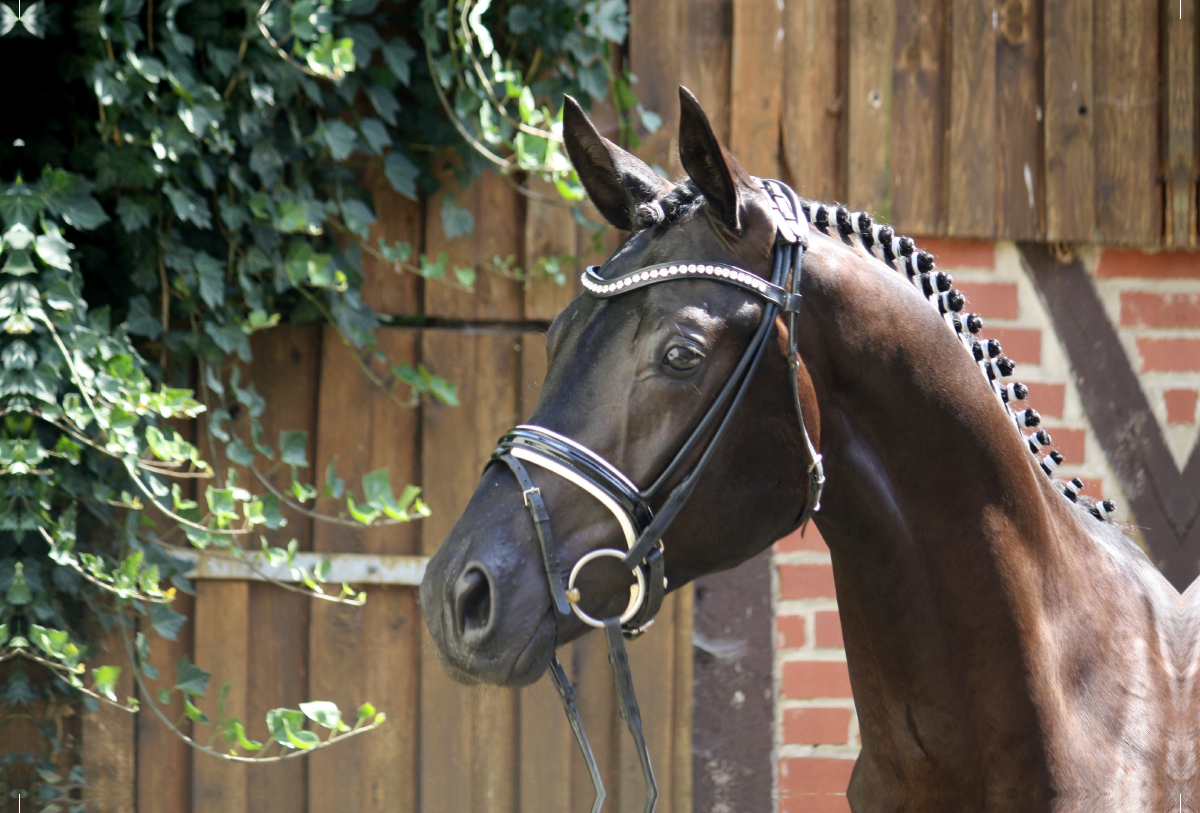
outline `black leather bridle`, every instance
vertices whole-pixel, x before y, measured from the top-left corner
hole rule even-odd
[[[641,268],[615,279],[605,279],[596,265],[586,269],[582,285],[591,296],[605,299],[661,282],[680,279],[710,279],[738,287],[765,300],[762,318],[740,361],[697,426],[649,488],[641,489],[601,456],[577,442],[542,427],[522,424],[502,437],[491,459],[506,464],[518,481],[537,533],[559,626],[573,613],[588,625],[604,628],[616,681],[621,717],[626,721],[637,748],[647,790],[645,813],[653,812],[659,795],[644,738],[624,640],[644,633],[661,606],[667,589],[661,537],[685,505],[744,397],[763,356],[776,315],[782,311],[787,321],[789,377],[794,404],[810,461],[808,497],[796,524],[803,525],[819,509],[824,480],[822,461],[809,437],[799,396],[796,321],[799,312],[802,264],[810,233],[807,214],[795,192],[781,181],[761,180],[774,208],[776,233],[772,256],[772,276],[769,281],[736,266],[704,263],[667,263]],[[626,538],[626,550],[602,549],[589,553],[576,562],[566,579],[552,535],[548,510],[522,461],[552,472],[581,487],[613,512]],[[635,577],[629,604],[621,615],[598,621],[582,611],[575,577],[588,562],[607,556],[620,559]],[[588,768],[596,793],[592,813],[600,811],[605,794],[599,771],[574,703],[574,691],[556,655],[551,664],[551,675]],[[708,441],[695,464],[662,501],[667,485],[708,434]]]

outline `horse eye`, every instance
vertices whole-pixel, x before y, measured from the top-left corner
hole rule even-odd
[[[671,368],[680,372],[686,372],[696,368],[704,355],[693,347],[686,345],[674,345],[668,349],[664,357],[664,363]]]

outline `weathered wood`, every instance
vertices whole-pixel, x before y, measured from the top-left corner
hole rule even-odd
[[[640,638],[628,644],[629,659],[646,738],[661,796],[659,803],[661,811],[674,810],[674,768],[672,745],[675,733],[674,722],[674,694],[677,616],[677,596],[673,593],[665,599],[653,626]],[[639,760],[625,722],[618,717],[613,721],[618,742],[617,762],[618,778],[614,789],[617,803],[614,809],[623,813],[638,813],[643,810],[645,795]]]
[[[1046,3],[1044,16],[1045,196],[1046,239],[1053,241],[1092,242],[1095,238],[1095,168],[1093,146],[1094,117],[1092,56],[1093,48],[1093,0],[1055,0]]]
[[[218,698],[223,687],[228,683],[230,687],[224,702],[225,716],[238,718],[252,725],[247,701],[249,684],[250,660],[248,625],[250,615],[249,584],[245,582],[198,582],[196,587],[195,640],[194,662],[211,674],[205,697],[195,702],[214,723],[218,718]],[[247,797],[249,766],[225,761],[198,751],[192,751],[192,813],[252,813]],[[194,734],[200,742],[207,742],[213,730],[212,726],[196,725]]]
[[[422,552],[434,553],[468,502],[497,437],[516,423],[519,414],[520,334],[506,331],[462,331],[425,330],[421,353],[427,365],[459,386],[460,408],[428,402],[422,409],[421,461],[427,499],[435,514],[422,523]],[[422,713],[420,729],[422,809],[430,812],[448,810],[501,811],[516,809],[516,695],[514,690],[480,690],[455,684],[442,670],[429,646],[420,653]]]
[[[158,703],[156,698],[140,697],[143,708],[136,717],[137,752],[136,756],[137,810],[165,811],[171,813],[187,813],[191,806],[192,749],[165,726],[146,705],[150,702]],[[160,677],[156,680],[145,679],[151,694],[174,684],[176,664],[183,655],[192,656],[195,606],[193,596],[180,593],[171,608],[189,618],[178,631],[175,642],[159,637],[151,628],[144,629],[150,648],[149,663],[157,669]],[[174,722],[183,719],[184,706],[178,693],[173,693],[171,702],[162,708],[168,719]],[[185,721],[180,727],[186,734],[191,726]]]
[[[309,635],[309,695],[334,701],[350,717],[363,702],[371,702],[389,715],[386,726],[311,758],[308,771],[309,812],[415,810],[418,791],[417,715],[420,699],[418,679],[421,622],[413,588],[377,587],[369,589],[367,603],[359,608],[320,602],[313,603]],[[321,365],[315,469],[323,482],[325,469],[336,455],[336,471],[358,502],[362,500],[361,475],[386,466],[395,492],[407,484],[421,481],[418,455],[419,411],[399,406],[367,378],[345,348],[328,328]],[[318,521],[314,528],[314,548],[319,551],[411,555],[419,550],[420,522],[368,529]],[[390,328],[378,331],[378,346],[392,363],[419,361],[419,330]],[[318,509],[325,514],[344,514],[345,497],[318,499]],[[372,359],[372,368],[381,373],[383,365]]]
[[[730,127],[733,22],[733,0],[691,0],[680,7],[680,26],[686,46],[680,52],[680,82],[695,94],[703,106],[716,135],[724,143],[729,143]]]
[[[1160,94],[1159,82],[1158,11],[1156,4],[1142,0],[1109,0],[1095,4],[1095,53],[1101,56],[1094,65],[1096,233],[1105,244],[1157,245],[1161,237],[1162,193],[1157,183],[1162,168],[1159,158],[1160,137],[1153,123],[1159,120]]]
[[[1177,0],[1162,2],[1163,90],[1165,109],[1163,129],[1163,146],[1166,168],[1165,244],[1169,246],[1180,247],[1195,245],[1197,237],[1195,184],[1197,161],[1196,95],[1197,89],[1197,0]]]
[[[957,236],[990,237],[995,234],[996,64],[996,33],[993,17],[995,13],[994,3],[981,0],[952,0],[950,14],[950,113],[948,127],[947,182],[947,233]]]
[[[448,173],[443,179],[443,187],[430,198],[426,208],[425,229],[426,253],[435,260],[443,250],[450,258],[446,270],[446,279],[455,280],[453,268],[460,265],[478,272],[473,292],[459,290],[444,282],[428,281],[424,286],[426,315],[456,320],[513,321],[522,319],[524,294],[521,283],[493,272],[495,257],[512,258],[516,265],[522,266],[524,199],[503,177],[486,170],[464,192]],[[441,215],[443,201],[451,195],[474,216],[474,226],[470,235],[451,239],[446,236]]]
[[[524,315],[527,320],[553,320],[582,289],[576,257],[578,250],[577,226],[570,210],[559,204],[530,199],[526,201],[526,215],[524,227],[524,252],[526,272],[530,275],[530,282],[525,286]],[[573,259],[562,268],[566,278],[563,285],[542,274],[537,261],[566,255]],[[532,179],[528,184],[531,191],[552,199],[559,199],[554,185]]]
[[[389,243],[406,242],[412,246],[414,264],[421,245],[421,203],[404,197],[394,190],[384,174],[381,161],[371,161],[363,175],[364,184],[372,193],[377,220],[371,227],[367,243],[377,250],[381,237]],[[396,270],[392,264],[364,252],[361,259],[366,278],[361,291],[362,301],[378,313],[397,315],[414,313],[421,310],[423,280],[415,274]]]
[[[680,27],[682,0],[631,0],[629,7],[631,21],[628,48],[631,70],[640,79],[635,89],[642,104],[662,117],[662,126],[653,134],[645,134],[637,154],[672,177],[680,172],[677,151],[677,137],[679,116],[678,87],[680,80],[681,51],[688,46],[683,42]]]
[[[943,75],[947,72],[945,4],[937,0],[909,0],[896,6],[895,60],[893,78],[891,166],[892,223],[900,232],[920,235],[937,234],[944,224],[944,166],[946,114]]]
[[[844,199],[844,185],[839,166],[838,137],[846,106],[845,89],[840,80],[838,16],[838,4],[827,0],[799,0],[784,5],[785,48],[788,56],[784,61],[782,102],[783,160],[794,187],[804,197],[819,200]]]
[[[853,208],[873,212],[881,221],[891,221],[892,205],[890,191],[890,150],[892,126],[892,83],[894,56],[895,6],[893,0],[849,0],[848,89],[847,204]]]
[[[996,214],[996,236],[1017,239],[1038,239],[1043,232],[1044,175],[1041,151],[1043,143],[1041,94],[1043,85],[1040,71],[1042,0],[1009,0],[1001,6],[998,17],[999,36],[996,42]]]
[[[135,767],[135,716],[130,712],[102,703],[97,711],[84,714],[82,720],[82,762],[87,772],[87,787],[84,795],[88,802],[88,810],[100,813],[125,813],[134,809],[136,790]],[[121,667],[122,672],[113,691],[121,703],[134,696],[134,682],[128,656],[120,629],[113,628],[97,639],[98,651],[90,661],[89,666],[112,665]]]
[[[777,177],[779,173],[784,47],[783,5],[775,0],[741,0],[733,6],[733,31],[730,106],[731,113],[729,147],[734,156],[752,173],[765,177]]]
[[[674,645],[674,674],[672,680],[672,690],[674,702],[671,739],[672,755],[672,792],[671,807],[663,807],[671,813],[693,813],[693,753],[692,742],[694,698],[694,632],[695,588],[690,584],[676,592],[676,611]]]

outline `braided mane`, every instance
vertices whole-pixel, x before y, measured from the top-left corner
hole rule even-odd
[[[1011,403],[1025,400],[1029,390],[1023,383],[1006,381],[1015,371],[1015,362],[1002,354],[1002,348],[998,340],[980,338],[984,322],[978,314],[962,312],[966,304],[966,297],[953,287],[953,279],[948,273],[937,271],[932,253],[917,249],[911,237],[897,236],[890,226],[876,224],[867,212],[851,212],[844,206],[804,201],[802,206],[812,226],[826,235],[851,239],[866,252],[892,270],[904,274],[954,331],[966,350],[970,353],[993,392],[1039,462],[1044,473],[1054,481],[1057,491],[1070,502],[1083,507],[1098,520],[1109,522],[1116,505],[1111,500],[1095,500],[1079,493],[1085,484],[1078,477],[1065,481],[1053,478],[1054,470],[1065,461],[1058,449],[1051,448],[1052,440],[1047,430],[1040,427],[1041,417],[1034,409],[1015,410]]]

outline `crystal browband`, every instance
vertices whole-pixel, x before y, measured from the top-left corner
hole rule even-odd
[[[789,293],[781,287],[737,267],[719,264],[674,264],[667,263],[643,268],[623,276],[608,281],[599,275],[600,266],[589,266],[582,277],[582,285],[593,296],[606,298],[648,285],[665,278],[673,277],[695,279],[709,278],[738,286],[776,304],[784,312],[798,312],[801,299],[799,295]]]

